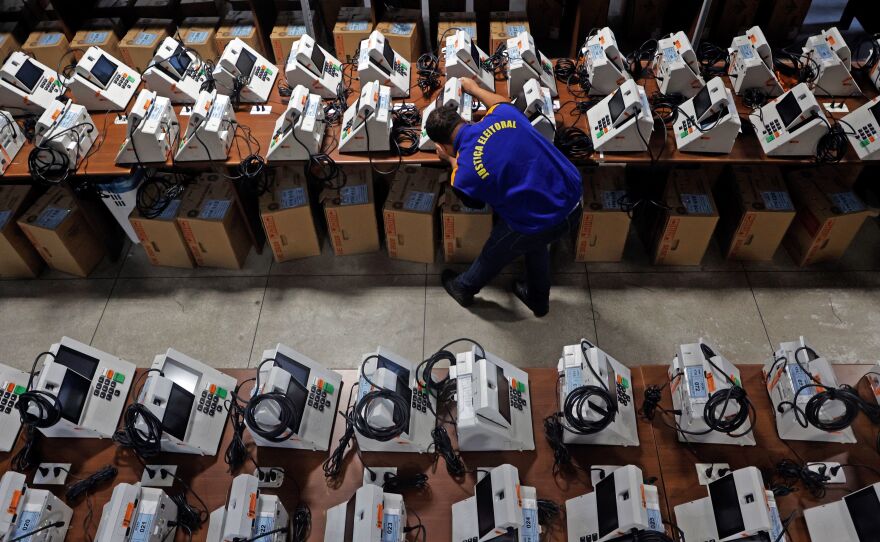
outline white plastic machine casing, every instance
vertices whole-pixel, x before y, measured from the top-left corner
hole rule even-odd
[[[631,370],[599,348],[589,344],[579,343],[565,346],[557,367],[560,380],[559,387],[559,398],[560,412],[568,394],[582,386],[606,387],[614,399],[617,407],[617,416],[603,431],[589,435],[580,435],[567,430],[563,434],[563,441],[568,444],[580,444],[626,446],[639,446]],[[592,420],[598,419],[600,415],[591,409],[586,408],[580,413],[581,419]],[[596,405],[605,408],[600,400]],[[582,345],[586,347],[586,359]],[[597,373],[600,379],[596,378]]]
[[[360,55],[358,61],[358,77],[362,88],[368,83],[375,82],[388,87],[392,98],[408,97],[411,73],[411,64],[395,51],[382,33],[375,29],[367,39],[360,41]]]
[[[735,93],[740,96],[750,89],[757,89],[771,97],[779,96],[783,91],[774,71],[771,48],[760,27],[754,26],[743,35],[734,37],[728,52],[730,59],[728,74]]]
[[[137,401],[147,407],[162,423],[161,450],[168,452],[207,455],[216,455],[226,423],[231,390],[236,387],[236,379],[177,351],[169,348],[167,352],[155,357],[151,367],[162,372],[149,372]]]
[[[816,352],[806,342],[803,336],[797,341],[783,342],[764,366],[763,373],[768,393],[770,397],[779,437],[784,440],[798,440],[845,443],[855,443],[856,439],[851,427],[839,432],[829,432],[818,428],[804,420],[808,427],[803,427],[798,421],[798,415],[790,404],[783,405],[780,413],[780,403],[793,401],[796,391],[801,390],[795,401],[799,409],[804,409],[807,403],[814,395],[822,390],[812,386],[813,382],[809,374],[804,373],[801,366],[817,380],[829,388],[838,388],[838,382],[832,366],[828,360],[823,357],[811,358],[810,352]],[[844,406],[836,400],[825,403],[820,412],[820,418],[825,419],[833,419],[844,414]]]
[[[784,94],[749,114],[749,119],[753,126],[759,141],[766,155],[771,156],[812,156],[816,154],[818,142],[829,130],[829,124],[820,106],[812,92],[805,83],[800,83]]]
[[[877,539],[877,522],[880,515],[880,483],[876,483],[846,495],[843,499],[819,506],[805,509],[804,516],[810,538],[813,542],[823,541],[844,542],[869,542]]]
[[[485,542],[494,540],[500,536],[508,534],[514,536],[509,540],[530,541],[539,539],[540,530],[537,515],[537,495],[534,487],[521,486],[517,468],[509,464],[504,464],[490,469],[479,469],[477,475],[479,479],[475,487],[475,495],[452,505],[452,542]]]
[[[363,368],[364,374],[379,387],[396,391],[402,394],[410,404],[408,430],[396,438],[386,442],[382,442],[365,437],[359,431],[355,432],[359,448],[363,451],[372,451],[426,453],[433,449],[433,439],[431,435],[435,423],[436,399],[418,386],[416,371],[416,365],[380,346],[377,352],[365,355],[366,362]],[[393,406],[387,399],[374,400],[367,416],[369,424],[379,427],[392,426]],[[359,379],[357,401],[371,390],[371,385],[363,378]]]
[[[639,152],[647,150],[646,142],[650,141],[654,126],[652,114],[644,88],[630,79],[623,82],[618,90],[606,97],[587,112],[589,133],[596,151],[607,152]]]
[[[20,415],[16,407],[17,401],[21,393],[25,393],[29,375],[19,370],[0,363],[0,366],[0,405],[0,452],[10,452],[17,441],[21,426]]]
[[[802,52],[806,57],[805,61],[818,71],[816,79],[812,84],[813,91],[818,96],[836,96],[847,97],[861,94],[861,90],[851,74],[851,51],[836,26],[808,38]]]
[[[732,93],[725,85],[721,77],[712,78],[693,98],[686,101],[679,107],[680,111],[674,122],[673,131],[678,150],[684,152],[715,153],[726,154],[730,153],[741,129],[741,122]]]
[[[262,393],[273,391],[283,393],[291,398],[297,410],[291,437],[283,442],[271,442],[250,431],[252,437],[257,446],[262,446],[319,451],[327,451],[336,417],[342,385],[341,376],[318,362],[291,348],[279,343],[274,349],[263,351],[263,360],[274,360],[274,363],[266,363],[260,372]],[[277,407],[272,401],[266,401],[256,410],[255,417],[267,426],[277,425],[280,421]]]
[[[549,89],[541,86],[537,79],[529,79],[523,86],[521,93],[513,104],[530,120],[531,125],[537,129],[551,144],[555,139],[556,123],[551,94]]]
[[[530,79],[538,79],[541,85],[548,88],[553,98],[557,97],[558,93],[552,64],[548,58],[536,48],[533,38],[526,30],[517,36],[507,40],[508,63],[508,96],[514,98],[522,92],[523,85]]]
[[[79,161],[88,153],[98,136],[98,131],[84,106],[69,101],[65,104],[58,101],[53,101],[38,119],[35,130],[35,143],[37,147],[49,147],[67,155],[69,162],[69,169],[75,169]]]
[[[149,66],[143,73],[143,79],[147,87],[159,95],[170,99],[173,104],[194,104],[198,98],[202,84],[206,79],[205,66],[192,51],[186,51],[179,42],[172,37],[166,37],[157,49]]]
[[[291,88],[302,85],[323,98],[329,99],[336,97],[338,88],[342,80],[342,63],[315,42],[315,39],[305,33],[299,40],[293,43],[286,62],[285,71],[287,82]]]
[[[458,30],[446,38],[445,47],[445,68],[447,78],[465,78],[474,80],[482,88],[491,92],[495,91],[495,84],[494,73],[485,69],[484,64],[489,57],[472,40],[468,33],[462,30]]]
[[[642,470],[634,465],[628,465],[607,473],[595,486],[595,491],[567,500],[565,504],[567,523],[567,542],[579,542],[586,540],[602,542],[622,536],[634,530],[642,531],[647,530],[664,532],[664,528],[661,514],[658,490],[655,486],[644,483]]]
[[[38,429],[47,437],[71,438],[111,438],[115,432],[135,374],[135,365],[119,358],[64,336],[60,342],[52,345],[49,350],[52,355],[46,355],[38,378],[34,380],[33,389],[45,391],[57,397],[63,406],[61,420],[51,427]]]
[[[698,342],[678,345],[668,373],[673,409],[679,412],[676,416],[676,422],[682,430],[694,432],[703,432],[709,429],[704,419],[705,406],[710,396],[732,386],[728,377],[741,386],[740,370],[720,354],[716,348],[700,338]],[[751,422],[747,421],[734,434],[747,433],[736,438],[717,431],[710,431],[703,435],[678,434],[680,442],[742,445],[756,445],[753,433],[749,430]],[[707,360],[701,348],[703,343],[715,353],[711,363]],[[730,413],[734,413],[741,406],[731,399]],[[723,403],[717,407],[719,418],[724,408]],[[721,370],[716,370],[712,363]]]
[[[24,144],[25,139],[17,123],[10,113],[4,111],[0,111],[0,176],[4,173]]]
[[[174,539],[176,532],[177,506],[163,489],[141,486],[141,484],[119,483],[114,487],[110,501],[104,505],[94,542],[161,542]]]
[[[71,508],[47,490],[32,489],[27,486],[25,474],[12,471],[5,471],[0,479],[0,540],[10,540],[20,538],[29,542],[64,542],[73,513]],[[52,527],[28,537],[27,533],[59,521],[64,523],[61,527]]]
[[[735,470],[720,478],[709,483],[707,497],[676,506],[674,510],[677,524],[688,542],[759,542],[764,541],[783,542],[787,539],[782,533],[782,528],[772,491],[766,491],[760,470],[754,466]],[[833,539],[820,539],[829,542]]]
[[[277,120],[269,145],[267,156],[267,161],[292,160],[308,160],[310,156],[319,152],[323,141],[326,128],[325,115],[320,95],[311,93],[304,85],[297,85],[293,90],[289,100],[287,109]]]
[[[683,31],[679,31],[659,40],[657,51],[653,63],[653,70],[661,92],[666,95],[679,94],[689,98],[693,97],[706,83],[700,74],[700,64],[688,38]]]
[[[842,118],[840,124],[844,126],[844,130],[851,144],[859,158],[864,161],[880,160],[880,111],[880,97],[876,97]]]
[[[62,94],[64,87],[56,72],[20,51],[14,51],[0,69],[0,108],[20,109],[35,114],[40,114],[58,97]]]
[[[422,112],[422,128],[420,134],[419,149],[426,151],[435,149],[436,145],[428,136],[425,127],[429,115],[439,106],[453,105],[458,109],[458,113],[466,122],[470,122],[472,118],[472,109],[473,99],[471,95],[463,92],[461,85],[461,79],[454,77],[447,77],[443,90],[437,97],[437,99],[429,103]]]
[[[226,95],[231,95],[234,90],[236,78],[241,78],[244,83],[240,92],[241,103],[263,103],[267,101],[278,73],[277,67],[240,39],[236,37],[227,45],[212,74],[220,91]]]
[[[140,85],[141,81],[141,75],[137,70],[126,65],[102,49],[93,46],[88,48],[77,64],[72,77],[67,83],[73,95],[75,101],[92,111],[116,111],[125,109]]]
[[[605,96],[617,90],[622,83],[632,78],[625,68],[625,60],[618,47],[614,34],[610,28],[605,27],[588,37],[582,52],[585,58],[590,84],[589,96]]]
[[[193,108],[187,127],[176,152],[175,161],[197,161],[226,160],[234,136],[236,119],[229,97],[213,91],[203,91]]]
[[[164,163],[169,158],[173,151],[179,134],[179,124],[170,100],[166,97],[158,96],[156,92],[144,89],[139,94],[127,118],[127,136],[121,148],[116,157],[116,164],[132,164],[157,162]]]
[[[108,182],[96,183],[96,187],[101,191],[103,197],[101,199],[133,244],[139,244],[140,241],[135,230],[130,221],[130,216],[137,204],[137,191],[145,176],[144,170],[136,167],[129,175],[113,178]]]
[[[339,152],[344,153],[371,151],[386,151],[390,149],[390,133],[392,124],[391,111],[391,91],[389,87],[380,85],[376,80],[362,86],[359,98],[344,112],[341,126]]]
[[[210,515],[207,542],[232,542],[236,540],[248,540],[263,534],[289,525],[289,515],[278,496],[263,494],[258,487],[259,482],[255,476],[248,474],[240,474],[233,480],[226,506],[214,510]],[[259,542],[287,542],[287,532],[278,532],[271,535],[259,537]]]
[[[350,500],[328,509],[324,541],[355,542],[404,542],[405,538],[404,527],[406,523],[406,510],[402,495],[384,492],[378,485],[367,484],[361,487]]]

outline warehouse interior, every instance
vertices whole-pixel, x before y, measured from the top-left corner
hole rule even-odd
[[[0,513],[0,542],[315,542],[728,542],[866,542],[880,540],[880,168],[880,21],[868,0],[385,0],[0,0]],[[561,222],[575,221],[545,244],[551,264],[548,314],[518,284],[534,289],[534,253],[517,247]],[[506,264],[470,301],[462,281],[513,235]],[[529,158],[489,144],[528,131],[530,156],[562,167],[524,170]],[[512,225],[548,214],[543,206],[566,190],[577,196],[527,233]],[[461,120],[443,141],[440,135],[442,108]],[[460,134],[475,127],[484,131],[476,149]]]

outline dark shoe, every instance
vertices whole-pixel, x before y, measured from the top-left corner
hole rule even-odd
[[[530,300],[527,287],[525,283],[521,281],[516,281],[513,286],[513,291],[514,295],[530,309],[537,318],[540,318],[548,314],[549,310],[549,305],[540,307],[536,307]]]
[[[474,300],[474,296],[463,291],[456,281],[459,273],[449,269],[445,269],[441,275],[441,281],[444,288],[451,297],[463,307],[467,308],[473,304]]]

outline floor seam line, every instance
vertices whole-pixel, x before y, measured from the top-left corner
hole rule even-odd
[[[96,337],[104,316],[106,312],[107,308],[112,297],[119,279],[117,275],[117,278],[113,279],[113,284],[112,284],[100,316],[96,325],[89,343],[90,346],[94,346],[94,341]]]
[[[584,263],[585,273],[587,285],[588,298],[590,305],[591,312],[594,330],[594,335],[597,347],[600,345],[598,332],[598,328],[595,307],[593,301],[592,292],[592,288],[590,280],[590,274],[587,263]]]
[[[749,272],[745,270],[744,274],[746,282],[753,297],[754,302],[763,328],[765,332],[771,352],[773,351],[773,344],[769,334],[766,323],[764,319],[763,314],[760,308],[754,288],[750,280]]]
[[[254,331],[251,348],[249,354],[246,367],[250,368],[253,357],[254,350],[262,314],[268,289],[268,283],[271,277],[268,273],[265,277],[264,288],[259,309]]]

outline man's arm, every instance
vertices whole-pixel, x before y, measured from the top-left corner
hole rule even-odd
[[[508,99],[498,94],[486,90],[482,88],[472,79],[462,78],[462,90],[466,92],[484,104],[487,109],[499,103],[509,103]]]

